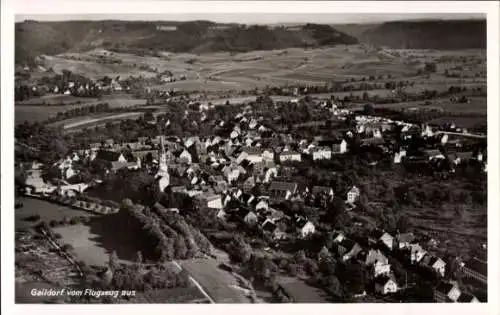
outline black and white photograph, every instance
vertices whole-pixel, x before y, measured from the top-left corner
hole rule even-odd
[[[11,97],[12,117],[12,148],[5,152],[6,136],[2,130],[2,156],[13,153],[13,164],[1,165],[11,169],[12,209],[1,206],[13,223],[13,283],[9,283],[16,304],[235,304],[484,303],[492,302],[488,271],[488,254],[492,247],[498,252],[498,239],[488,239],[489,203],[489,176],[498,177],[497,159],[490,163],[489,130],[488,92],[499,94],[489,87],[487,13],[414,12],[280,13],[279,9],[268,13],[208,12],[152,13],[15,13]]]

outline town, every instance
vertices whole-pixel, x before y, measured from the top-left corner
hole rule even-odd
[[[162,72],[152,79],[109,78],[90,79],[67,71],[35,85],[18,85],[15,98],[20,102],[43,95],[69,96],[79,99],[98,96],[101,103],[61,112],[42,122],[23,122],[16,125],[16,266],[24,278],[48,281],[68,289],[135,290],[135,296],[109,297],[71,296],[69,302],[102,303],[212,303],[473,302],[487,302],[486,196],[487,192],[487,134],[483,123],[465,127],[452,119],[438,123],[429,121],[442,116],[464,117],[428,107],[439,98],[461,106],[486,93],[482,87],[451,86],[442,91],[406,92],[413,84],[387,75],[370,76],[334,84],[289,84],[226,92],[230,97],[222,98],[216,93],[189,92],[169,86],[175,81],[190,81],[189,75]],[[138,115],[73,127],[56,124],[81,116],[102,112],[119,112],[123,115],[133,111]],[[113,109],[105,100],[118,94],[147,99],[147,104]],[[402,102],[420,104],[401,110],[379,105]],[[37,253],[45,258],[57,252],[50,265],[28,258]],[[419,76],[435,73],[436,65],[427,62]],[[381,89],[388,90],[384,97],[370,91]],[[150,89],[151,83],[164,88]]]

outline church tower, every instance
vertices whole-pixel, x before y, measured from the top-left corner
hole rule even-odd
[[[161,136],[160,139],[159,160],[159,168],[155,178],[159,178],[159,188],[161,192],[164,192],[165,188],[169,186],[170,182],[167,163],[167,156],[165,150],[163,136]]]

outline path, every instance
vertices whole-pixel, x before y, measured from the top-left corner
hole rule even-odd
[[[190,281],[196,286],[205,297],[209,300],[211,304],[215,304],[215,302],[202,287],[193,277],[189,276]],[[172,261],[173,265],[177,267],[181,272],[182,268],[176,261]]]

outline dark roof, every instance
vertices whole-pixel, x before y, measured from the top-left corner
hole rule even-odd
[[[397,234],[396,238],[398,242],[412,242],[416,239],[415,238],[414,234],[410,232],[410,233]]]
[[[331,189],[332,189],[331,187],[323,186],[314,186],[312,189],[312,193],[314,194],[318,194],[322,193],[329,194]]]
[[[274,223],[270,221],[267,221],[263,224],[262,229],[262,230],[270,232],[273,232],[276,228],[276,224],[274,224]]]
[[[280,155],[298,155],[296,154],[300,155],[300,153],[295,151],[291,151],[292,150],[288,151],[285,151],[280,153]]]
[[[384,230],[380,229],[375,229],[373,230],[372,230],[369,236],[370,238],[375,239],[377,240],[381,238],[384,233],[386,233]]]
[[[472,301],[475,297],[476,296],[466,293],[462,293],[458,299],[458,302],[467,303]]]
[[[454,286],[453,284],[445,282],[440,282],[440,283],[436,288],[435,290],[442,293],[447,295],[452,289]]]
[[[374,282],[378,284],[385,285],[389,280],[393,280],[394,281],[391,277],[384,275],[380,276],[378,276],[378,277],[374,279]]]
[[[121,154],[120,152],[111,151],[105,150],[101,150],[97,152],[96,159],[102,160],[110,162],[114,162],[118,160]]]
[[[356,242],[350,239],[346,238],[345,238],[341,241],[340,245],[345,248],[349,251],[357,244]]]
[[[297,190],[298,185],[297,183],[283,182],[277,181],[273,181],[271,184],[269,189],[272,190],[278,190],[295,192],[296,188]]]
[[[250,155],[261,155],[263,151],[261,148],[257,147],[246,147],[241,151],[245,152]]]

